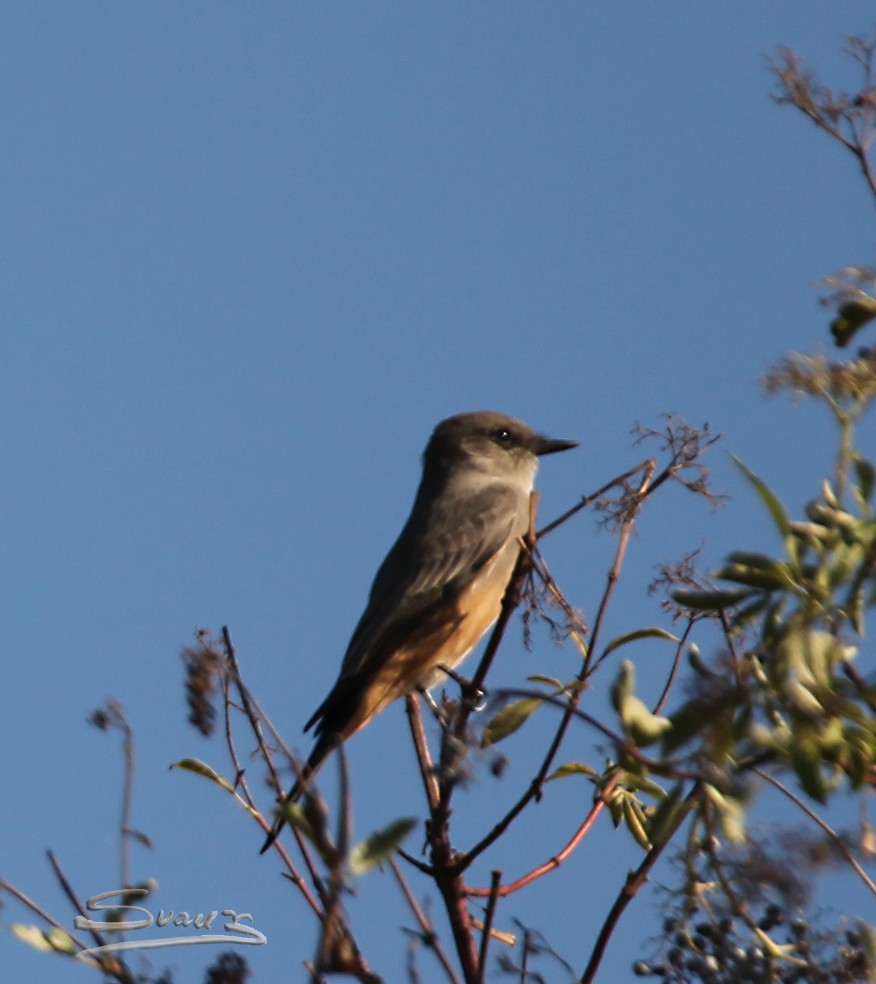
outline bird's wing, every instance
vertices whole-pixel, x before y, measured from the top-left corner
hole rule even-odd
[[[334,697],[346,692],[353,681],[361,681],[377,670],[392,648],[389,637],[403,638],[406,628],[428,612],[436,604],[465,590],[475,576],[525,525],[519,493],[507,486],[497,483],[466,497],[464,510],[459,510],[459,503],[437,501],[428,517],[413,514],[376,575],[367,606],[352,636],[335,687],[307,724],[307,729],[322,716]]]

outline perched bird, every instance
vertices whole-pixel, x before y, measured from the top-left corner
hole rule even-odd
[[[464,659],[499,615],[501,603],[529,523],[529,502],[540,456],[576,447],[578,442],[543,438],[517,419],[494,411],[459,414],[442,421],[435,429],[423,455],[423,474],[410,516],[375,576],[366,608],[353,633],[334,686],[306,724],[305,731],[315,728],[315,746],[285,801],[295,801],[329,754],[398,697],[435,686]],[[268,849],[284,822],[279,818],[261,851]]]

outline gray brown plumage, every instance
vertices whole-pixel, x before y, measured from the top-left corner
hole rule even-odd
[[[314,728],[316,742],[301,775],[285,799],[293,802],[330,753],[394,700],[419,688],[431,688],[447,676],[441,668],[456,668],[498,616],[504,592],[515,565],[521,537],[528,529],[530,495],[534,483],[538,457],[577,446],[576,442],[544,439],[516,418],[485,410],[451,417],[437,426],[423,455],[423,474],[410,516],[375,576],[366,609],[353,633],[334,686],[306,724],[305,731]],[[262,850],[271,845],[283,823],[278,819]]]

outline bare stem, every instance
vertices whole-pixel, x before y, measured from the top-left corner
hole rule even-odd
[[[410,888],[396,860],[390,856],[389,861],[390,867],[411,910],[421,929],[421,939],[426,946],[433,951],[451,984],[460,984],[458,976],[441,946],[437,933]]]
[[[680,809],[672,825],[661,842],[654,845],[637,868],[628,874],[612,907],[603,923],[587,965],[580,979],[580,984],[590,984],[594,981],[610,939],[628,905],[647,882],[652,869],[681,825],[699,793],[699,784],[696,784],[685,800],[684,808]]]
[[[817,814],[799,797],[778,780],[767,772],[755,767],[754,772],[781,792],[826,833],[837,850],[852,868],[866,887],[876,896],[876,884],[867,874],[861,865],[850,851],[838,833]]]
[[[499,894],[502,874],[500,870],[494,870],[491,874],[491,882],[483,925],[478,961],[479,969],[477,984],[483,984],[486,974],[486,966],[489,942],[496,907]]]
[[[592,828],[596,820],[604,808],[608,795],[615,787],[619,780],[619,773],[609,780],[601,791],[600,797],[592,806],[589,812],[572,837],[562,850],[548,860],[511,883],[501,886],[496,892],[501,897],[507,897],[546,874],[560,867],[575,850],[583,839]],[[492,886],[488,888],[469,888],[470,897],[489,897],[493,891]]]

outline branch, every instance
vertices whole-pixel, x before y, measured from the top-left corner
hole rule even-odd
[[[133,834],[131,826],[131,818],[135,762],[134,740],[133,731],[125,718],[119,714],[123,735],[124,773],[122,801],[120,820],[120,869],[121,885],[126,888],[130,886],[130,841]]]
[[[696,621],[695,617],[689,616],[687,625],[678,643],[675,654],[666,683],[660,697],[652,711],[653,714],[660,715],[664,707],[676,678],[687,639]]]
[[[501,871],[495,869],[491,875],[491,886],[489,892],[486,910],[483,922],[482,934],[478,960],[479,970],[477,984],[484,984],[486,973],[487,954],[494,916],[501,883]]]
[[[432,950],[441,965],[451,984],[460,984],[459,979],[447,956],[441,947],[437,933],[414,896],[395,859],[391,856],[388,860],[390,867],[415,918],[420,925],[421,933],[420,937],[425,945]]]
[[[779,81],[779,91],[773,98],[780,104],[789,104],[796,107],[814,123],[854,155],[872,194],[876,197],[876,174],[868,156],[876,114],[876,102],[872,82],[874,44],[859,37],[851,37],[846,51],[862,68],[864,77],[862,87],[855,95],[838,92],[818,82],[812,72],[802,68],[795,52],[787,47],[779,48],[778,61],[770,61],[770,69]]]
[[[68,935],[80,949],[88,949],[87,945],[35,902],[9,882],[0,877],[0,890],[6,891],[48,924]],[[92,935],[100,946],[103,941],[92,931]]]
[[[690,808],[699,794],[700,785],[696,783],[686,798],[684,805],[679,811],[673,823],[661,843],[654,845],[637,868],[628,874],[618,895],[601,928],[586,968],[580,979],[579,984],[590,984],[594,981],[609,941],[626,908],[648,879],[651,870],[685,819]]]
[[[430,818],[427,830],[432,862],[432,876],[442,896],[466,983],[477,984],[481,981],[479,955],[475,942],[472,922],[467,902],[468,890],[462,879],[463,867],[451,843],[449,829],[450,805],[457,778],[450,770],[443,770],[438,780],[437,798],[430,776],[435,777],[424,737],[411,716],[411,725],[430,808]],[[530,498],[530,524],[504,595],[499,616],[475,673],[467,689],[470,695],[480,694],[511,617],[520,602],[522,586],[531,569],[531,553],[534,542],[534,530],[537,494],[533,492]],[[454,722],[444,730],[442,752],[449,742],[463,743],[468,720],[474,708],[474,701],[463,696],[460,700]]]
[[[419,702],[414,694],[408,694],[405,699],[405,706],[411,732],[415,747],[416,755],[429,808],[430,814],[437,809],[440,793],[434,765],[426,738]]]
[[[623,485],[625,481],[635,475],[654,467],[653,459],[647,459],[611,480],[591,494],[582,497],[577,504],[569,509],[537,532],[535,540],[540,540],[591,504],[600,499],[612,489]]]
[[[222,632],[223,644],[231,673],[241,701],[240,709],[247,719],[258,744],[259,751],[271,774],[276,787],[280,788],[279,776],[263,734],[261,722],[265,721],[272,733],[277,738],[276,731],[244,684],[228,627],[223,625]],[[275,847],[287,867],[289,880],[300,890],[307,904],[318,918],[324,918],[324,912],[288,853],[278,841],[274,841]],[[243,771],[237,758],[231,734],[230,713],[231,704],[226,675],[223,685],[227,742],[237,774],[236,781],[243,781]],[[320,879],[311,853],[304,837],[293,827],[293,833],[312,882],[320,886]],[[259,821],[264,833],[270,832],[271,826],[260,813]],[[246,788],[247,797],[252,803],[252,797]]]
[[[797,795],[768,773],[758,768],[751,770],[760,777],[768,782],[781,792],[789,799],[826,833],[835,847],[852,868],[867,888],[876,896],[876,884],[867,874],[836,831],[831,827],[802,800]]]
[[[88,918],[86,908],[76,894],[52,851],[48,849],[46,853],[55,875],[63,891],[80,916]],[[135,979],[126,966],[120,959],[111,954],[100,954],[97,959],[105,973],[116,978],[122,984],[135,984]],[[103,946],[106,942],[102,935],[94,930],[89,930],[98,946]]]
[[[620,773],[616,773],[606,784],[585,818],[571,839],[562,850],[548,860],[510,884],[503,885],[496,892],[501,898],[510,895],[546,874],[558,868],[575,850],[585,835],[589,832],[599,815],[605,807],[608,795],[619,782]],[[469,897],[491,897],[493,890],[492,888],[469,888]]]

